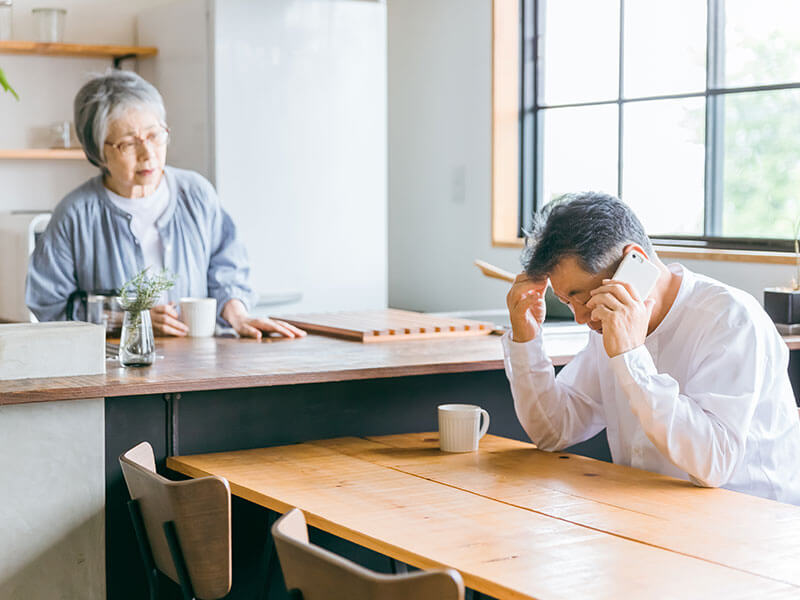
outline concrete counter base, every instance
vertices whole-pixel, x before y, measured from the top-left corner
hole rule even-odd
[[[0,505],[0,599],[50,600],[54,598],[100,600],[106,597],[105,566],[105,478],[104,399],[82,400],[0,406],[0,489],[3,497]]]

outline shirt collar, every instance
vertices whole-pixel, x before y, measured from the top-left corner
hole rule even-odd
[[[650,338],[671,327],[671,322],[676,319],[680,318],[679,314],[682,309],[682,305],[694,284],[695,279],[691,271],[679,263],[673,263],[666,266],[673,274],[677,274],[681,276],[680,286],[675,298],[670,308],[667,313],[654,331],[646,337]]]
[[[171,167],[165,166],[164,171],[164,175],[169,191],[169,199],[167,207],[157,221],[156,225],[159,230],[165,227],[174,214],[177,204],[177,189],[174,174]],[[116,214],[125,218],[130,218],[131,215],[117,206],[110,198],[103,183],[103,174],[96,176],[93,180],[94,190],[98,197],[112,213]]]
[[[165,166],[164,171],[164,177],[168,187],[169,195],[169,199],[167,207],[157,221],[156,225],[159,230],[163,229],[172,218],[175,212],[177,204],[177,188],[174,174],[171,167]]]

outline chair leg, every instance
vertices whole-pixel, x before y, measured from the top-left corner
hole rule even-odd
[[[271,531],[273,525],[280,514],[269,509],[268,514],[267,534],[264,547],[262,562],[262,577],[263,585],[261,597],[262,600],[268,600],[270,595],[270,587],[278,566],[275,546]],[[291,599],[291,595],[295,589],[289,592]],[[302,600],[302,594],[298,598]],[[296,590],[299,595],[300,590]]]
[[[389,557],[391,573],[394,574],[404,574],[408,573],[408,568],[406,564],[399,561],[391,557]]]
[[[145,567],[149,593],[151,600],[158,600],[160,595],[158,570],[156,569],[149,544],[146,535],[140,507],[137,500],[133,499],[127,503],[133,525],[139,551]]]
[[[174,523],[173,521],[166,521],[163,525],[171,556],[176,569],[183,597],[183,600],[195,600],[193,589],[184,558],[181,550]]]

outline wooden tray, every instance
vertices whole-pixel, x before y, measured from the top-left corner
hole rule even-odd
[[[401,340],[447,338],[486,335],[492,333],[495,324],[489,323],[394,309],[384,309],[371,311],[353,311],[291,315],[271,317],[288,322],[309,332],[355,340],[367,343]]]

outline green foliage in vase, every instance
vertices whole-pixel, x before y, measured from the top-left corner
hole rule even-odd
[[[163,292],[173,287],[175,282],[173,277],[166,269],[152,276],[148,274],[149,267],[138,273],[130,280],[121,286],[119,296],[120,305],[125,311],[138,312],[148,310],[154,306]]]
[[[0,87],[2,87],[4,91],[11,93],[15,97],[17,101],[19,101],[19,97],[15,90],[11,86],[8,81],[2,69],[0,69]]]

